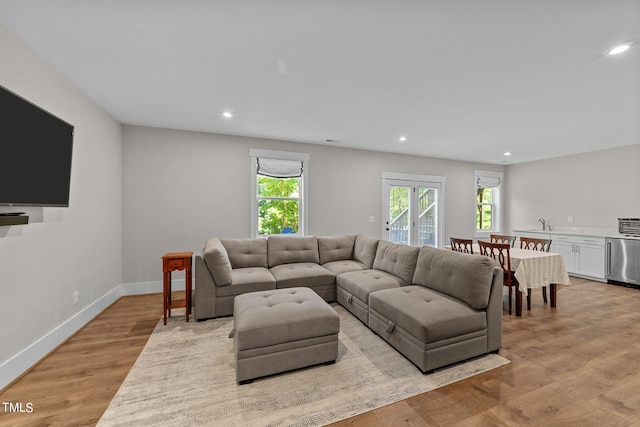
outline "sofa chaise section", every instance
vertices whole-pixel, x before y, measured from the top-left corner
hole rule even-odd
[[[499,350],[501,344],[502,298],[502,275],[491,260],[485,257],[464,254],[427,247],[422,247],[420,253],[413,280],[414,285],[398,288],[387,289],[372,293],[369,297],[369,327],[425,372],[490,352]]]

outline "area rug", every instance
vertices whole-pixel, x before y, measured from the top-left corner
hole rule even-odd
[[[491,354],[424,375],[410,362],[340,306],[332,304],[340,316],[339,358],[335,364],[318,366],[260,379],[242,386],[236,385],[233,340],[227,336],[232,328],[232,318],[186,323],[183,316],[170,317],[166,326],[160,321],[138,359],[98,424],[99,427],[124,426],[319,426],[343,419],[437,388],[509,363],[504,357]]]

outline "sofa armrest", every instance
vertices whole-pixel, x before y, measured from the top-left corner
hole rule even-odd
[[[220,239],[216,238],[211,238],[205,243],[202,255],[203,260],[215,281],[218,286],[227,286],[231,284],[232,278],[232,266],[226,249]]]
[[[494,352],[500,349],[502,345],[502,331],[503,309],[503,270],[498,267],[494,268],[494,269],[488,305],[486,309],[487,323],[487,352]]]
[[[216,301],[216,283],[209,269],[205,263],[201,255],[195,255],[195,277],[194,306],[194,316],[197,321],[216,317],[215,303]]]

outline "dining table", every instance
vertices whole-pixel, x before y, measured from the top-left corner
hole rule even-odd
[[[522,299],[524,295],[529,298],[533,289],[549,286],[550,294],[550,307],[557,307],[557,293],[558,285],[570,285],[570,280],[564,262],[562,255],[558,253],[538,251],[516,248],[510,248],[509,254],[511,259],[511,269],[517,282],[516,301],[516,316],[522,316]],[[480,248],[478,244],[472,244],[474,254],[481,255]],[[445,247],[445,249],[450,249],[450,247]]]

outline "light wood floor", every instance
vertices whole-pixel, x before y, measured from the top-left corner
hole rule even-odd
[[[436,390],[339,422],[333,426],[423,426],[446,425],[477,426],[481,425],[608,426],[640,426],[640,290],[572,278],[572,286],[562,288],[558,294],[558,309],[543,304],[540,290],[534,294],[532,310],[519,318],[505,314],[503,346],[500,354],[511,360],[510,364]],[[161,294],[123,297],[35,368],[0,394],[0,402],[33,403],[33,413],[7,414],[0,405],[0,426],[94,425],[110,402],[161,315]]]

